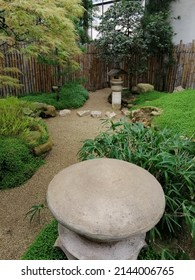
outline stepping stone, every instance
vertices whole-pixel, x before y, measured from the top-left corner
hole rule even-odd
[[[109,118],[110,119],[115,117],[116,115],[116,113],[114,112],[106,112],[105,116]]]
[[[69,115],[71,112],[71,110],[65,109],[60,111],[59,112],[59,116],[63,116],[61,117]]]
[[[89,110],[86,110],[82,111],[77,111],[77,115],[81,117],[85,116],[90,115],[90,111]]]
[[[102,115],[101,111],[91,111],[91,116],[95,118],[100,118]]]

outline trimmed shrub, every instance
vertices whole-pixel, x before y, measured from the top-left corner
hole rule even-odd
[[[83,86],[75,82],[71,82],[61,87],[59,96],[59,100],[57,100],[56,95],[55,93],[49,93],[35,94],[22,97],[20,98],[23,100],[34,102],[46,103],[46,104],[54,106],[57,110],[65,109],[78,108],[82,106],[86,101],[89,97],[88,92]]]

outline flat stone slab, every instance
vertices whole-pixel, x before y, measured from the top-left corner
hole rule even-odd
[[[62,116],[63,117],[71,114],[71,110],[67,109],[63,109],[65,110],[60,110],[59,112],[59,116]]]
[[[64,169],[55,176],[49,185],[47,195],[48,206],[52,213],[61,225],[85,237],[101,241],[117,241],[138,234],[145,233],[156,225],[160,219],[164,211],[165,205],[165,200],[162,188],[158,181],[149,172],[138,166],[121,160],[103,158],[101,159],[94,159],[81,162],[68,167]]]
[[[90,115],[90,110],[85,110],[83,111],[77,111],[77,115],[81,117],[85,116]]]
[[[101,111],[91,111],[91,116],[95,118],[100,118],[102,115]]]
[[[114,112],[106,112],[105,115],[107,117],[110,119],[115,118],[117,114]]]

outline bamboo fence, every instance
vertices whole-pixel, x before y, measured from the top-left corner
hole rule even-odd
[[[62,85],[69,81],[84,78],[86,81],[84,85],[88,90],[96,90],[109,86],[108,71],[113,67],[107,64],[98,57],[97,52],[94,45],[86,45],[86,51],[79,57],[75,58],[80,66],[78,70],[72,73],[66,69],[60,68],[60,72],[63,73],[59,79],[57,66],[38,63],[34,58],[26,59],[22,54],[15,52],[9,53],[5,45],[3,48],[4,58],[0,60],[0,67],[17,67],[22,73],[13,73],[12,76],[19,79],[23,86],[19,89],[6,86],[0,89],[0,97],[11,96],[27,95],[31,93],[46,92],[51,92],[54,85]],[[136,71],[131,75],[124,77],[124,87],[135,85],[140,82],[149,83],[153,84],[156,90],[163,91],[172,92],[174,88],[181,85],[184,88],[195,88],[195,42],[193,41],[189,44],[183,44],[181,40],[179,45],[175,46],[173,53],[174,62],[165,68],[163,63],[163,59],[159,57],[151,57],[147,59],[147,71],[139,75]],[[139,56],[134,55],[132,58],[134,63],[140,63]],[[128,65],[125,61],[120,65],[124,70],[128,70]]]

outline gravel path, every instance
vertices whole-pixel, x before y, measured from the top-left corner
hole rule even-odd
[[[41,213],[41,224],[35,221],[30,225],[29,220],[24,218],[29,209],[35,204],[45,203],[46,193],[48,185],[54,176],[56,174],[62,169],[74,163],[78,162],[77,153],[82,145],[82,141],[88,138],[94,138],[99,132],[102,125],[102,121],[88,116],[82,117],[78,117],[76,113],[79,110],[100,110],[103,115],[108,111],[112,111],[111,105],[107,102],[107,98],[110,92],[110,89],[105,89],[90,93],[90,97],[83,107],[72,111],[70,115],[66,117],[59,117],[51,118],[46,120],[51,136],[54,142],[54,146],[52,150],[46,158],[46,162],[34,175],[34,176],[23,185],[19,187],[7,190],[0,191],[0,259],[5,260],[16,260],[20,259],[24,252],[36,237],[43,227],[51,221],[52,217],[48,209],[46,207]],[[117,118],[121,118],[123,116],[117,111]]]

